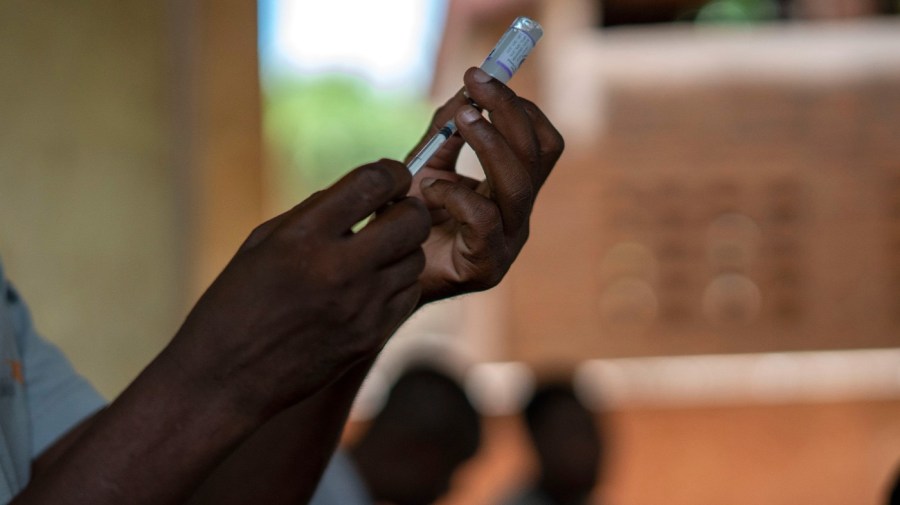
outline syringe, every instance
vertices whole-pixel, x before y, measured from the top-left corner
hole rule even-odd
[[[507,83],[522,64],[543,34],[543,28],[535,21],[526,17],[518,17],[510,26],[481,65],[481,69],[499,81]],[[416,175],[448,139],[458,130],[454,120],[450,120],[436,133],[410,161],[407,166],[412,175]]]

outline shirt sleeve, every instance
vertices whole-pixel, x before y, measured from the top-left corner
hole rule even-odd
[[[315,492],[308,505],[370,505],[374,503],[368,492],[349,455],[339,448],[328,464]]]
[[[31,430],[31,451],[32,459],[36,458],[57,440],[81,421],[104,406],[106,402],[99,394],[83,377],[76,373],[70,363],[57,347],[40,336],[35,330],[28,310],[11,285],[7,284],[6,300],[21,354],[29,419]]]

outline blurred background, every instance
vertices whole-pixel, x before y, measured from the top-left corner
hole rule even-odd
[[[432,110],[460,87],[463,70],[480,62],[516,15],[528,15],[542,22],[546,35],[510,85],[542,106],[568,139],[565,155],[537,201],[530,242],[503,284],[490,292],[440,303],[421,311],[395,336],[360,396],[348,437],[362,428],[400,367],[411,359],[439,356],[458,372],[485,421],[485,441],[476,459],[462,470],[444,504],[492,504],[533,475],[536,465],[518,414],[535,385],[552,378],[570,378],[608,440],[595,500],[615,504],[880,504],[900,460],[900,21],[898,0],[397,0],[392,2],[275,0],[31,2],[7,0],[0,3],[0,248],[6,271],[29,302],[39,330],[59,345],[108,398],[113,398],[168,341],[187,311],[255,225],[331,182],[352,167],[382,157],[403,158],[427,126]],[[472,155],[465,154],[461,170],[478,174]]]

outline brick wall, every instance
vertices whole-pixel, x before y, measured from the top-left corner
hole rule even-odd
[[[900,183],[900,69],[894,57],[876,66],[886,40],[876,38],[869,49],[854,36],[857,51],[817,67],[804,62],[819,37],[832,44],[843,35],[808,28],[808,33],[765,31],[750,36],[676,31],[642,38],[642,32],[592,41],[597,51],[580,54],[582,67],[596,61],[594,74],[573,74],[573,78],[597,80],[593,90],[600,98],[567,95],[595,109],[581,113],[591,121],[579,124],[563,116],[562,125],[574,140],[540,199],[531,241],[511,279],[509,337],[512,357],[541,365],[597,357],[888,347],[899,345]],[[761,77],[754,75],[754,66],[766,66],[766,51],[772,51],[772,62]],[[900,38],[894,36],[887,47],[900,47]],[[683,66],[671,61],[681,56],[688,61]],[[647,59],[638,71],[635,58]],[[678,48],[665,50],[667,39]]]

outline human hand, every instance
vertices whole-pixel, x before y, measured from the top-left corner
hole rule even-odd
[[[396,161],[384,160],[355,169],[331,187],[314,195],[291,210],[255,228],[229,264],[201,298],[166,352],[193,374],[191,378],[220,391],[234,392],[242,407],[271,413],[305,398],[338,377],[354,363],[376,354],[390,335],[414,309],[422,291],[417,281],[425,262],[421,244],[427,238],[430,220],[422,202],[405,196],[412,180],[405,166]],[[356,234],[350,228],[376,211],[378,215]]]
[[[563,138],[538,107],[531,102],[518,96],[506,86],[478,69],[472,68],[464,74],[465,89],[472,100],[489,113],[490,122],[477,111],[461,91],[435,113],[432,126],[412,153],[416,153],[448,120],[455,118],[460,133],[449,139],[414,179],[410,194],[423,200],[432,214],[432,229],[423,247],[427,263],[421,278],[423,303],[468,292],[484,290],[499,283],[526,242],[529,230],[529,218],[538,192],[565,148]],[[487,176],[483,182],[457,174],[454,167],[464,142],[472,146]]]

